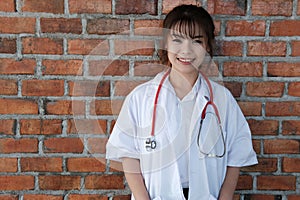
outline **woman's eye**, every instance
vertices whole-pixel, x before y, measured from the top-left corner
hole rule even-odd
[[[200,40],[194,40],[194,43],[197,43],[202,44],[202,41]]]
[[[173,39],[172,41],[178,43],[182,41],[179,39]]]

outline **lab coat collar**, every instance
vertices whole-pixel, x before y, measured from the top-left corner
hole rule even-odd
[[[205,98],[207,102],[210,98],[210,96],[207,83],[206,84],[205,80],[200,73],[199,73],[198,77],[192,89],[183,100],[191,100],[198,96],[198,95],[201,96],[205,97]],[[169,79],[169,74],[168,76],[164,82],[163,84],[163,88],[168,89],[168,91],[171,91],[175,96],[176,94],[174,88],[170,82]],[[157,74],[153,80],[153,82],[157,88],[164,74],[168,72],[164,71],[162,72]]]

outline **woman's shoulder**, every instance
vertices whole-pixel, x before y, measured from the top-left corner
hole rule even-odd
[[[164,72],[161,72],[156,75],[156,76],[149,80],[138,85],[131,91],[129,95],[141,95],[139,94],[145,95],[146,92],[150,92],[149,89],[153,90],[153,89],[157,88],[157,87],[159,84],[161,77],[162,77]]]
[[[126,99],[131,101],[134,100],[139,100],[142,98],[147,98],[151,96],[154,96],[160,81],[161,77],[162,77],[164,72],[161,72],[156,75],[156,76],[149,80],[138,85],[127,95]]]

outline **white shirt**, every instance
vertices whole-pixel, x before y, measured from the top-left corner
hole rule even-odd
[[[211,82],[214,93],[214,101],[218,108],[221,119],[225,141],[226,152],[223,158],[200,158],[199,149],[196,141],[199,130],[200,118],[202,111],[210,96],[207,85],[202,77],[200,77],[200,85],[196,84],[192,91],[196,90],[196,93],[191,92],[191,96],[195,96],[195,102],[191,112],[191,117],[187,130],[186,134],[181,134],[182,120],[181,115],[178,115],[178,100],[173,89],[167,79],[163,85],[159,97],[157,108],[157,119],[155,123],[155,139],[157,142],[157,148],[150,152],[146,149],[145,141],[150,137],[154,99],[158,85],[163,75],[161,72],[154,79],[143,84],[137,87],[127,96],[107,145],[106,158],[119,161],[123,157],[129,157],[139,159],[141,168],[145,183],[151,199],[158,198],[165,200],[184,199],[182,192],[182,180],[179,175],[183,173],[180,166],[180,158],[186,151],[189,156],[188,166],[189,184],[189,199],[194,200],[204,200],[217,198],[226,173],[227,166],[232,166],[239,167],[256,164],[257,162],[256,155],[252,148],[251,135],[248,125],[235,100],[227,89],[222,86],[215,83]],[[216,143],[216,149],[224,149],[223,144],[219,138]],[[203,125],[200,136],[205,138],[205,131],[209,125]]]

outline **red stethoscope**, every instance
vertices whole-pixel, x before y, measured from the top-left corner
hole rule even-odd
[[[221,158],[225,155],[226,149],[225,140],[221,123],[221,121],[218,109],[215,103],[214,102],[214,98],[211,84],[208,78],[201,72],[199,72],[202,76],[207,84],[209,91],[209,96],[210,94],[209,100],[204,107],[202,111],[200,123],[200,126],[197,139],[197,144],[199,148],[199,151],[204,155],[208,157],[216,157]],[[209,105],[211,105],[214,111],[220,131],[222,140],[224,146],[222,154],[219,154],[207,153],[201,150],[199,142],[200,138],[200,134],[202,126],[203,121],[205,118],[207,109]],[[163,76],[159,83],[158,88],[155,95],[153,113],[152,118],[151,137],[147,138],[146,142],[146,149],[149,151],[156,149],[157,145],[157,143],[155,139],[155,128],[156,112],[159,95],[163,84],[165,80],[168,76],[170,73],[171,69],[169,69]]]

